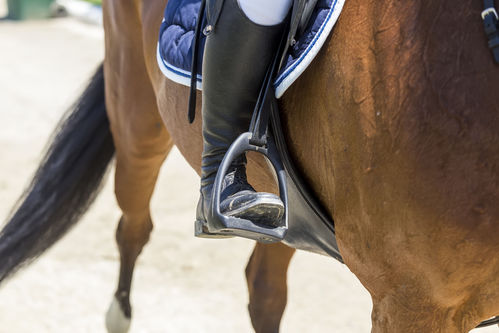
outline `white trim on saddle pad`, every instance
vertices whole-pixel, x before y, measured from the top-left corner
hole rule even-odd
[[[157,46],[157,50],[156,54],[157,60],[158,65],[162,73],[169,79],[175,82],[186,86],[190,86],[191,82],[191,72],[176,67],[166,62],[162,57],[160,51],[160,45],[158,42]],[[197,74],[197,89],[202,91],[202,79],[201,74]]]
[[[308,67],[320,50],[329,34],[336,23],[342,10],[345,0],[335,0],[325,20],[307,48],[293,64],[288,68],[276,79],[275,86],[275,90],[276,98],[280,98],[284,93],[296,80],[305,70]]]

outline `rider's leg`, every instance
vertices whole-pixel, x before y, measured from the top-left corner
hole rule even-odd
[[[248,130],[251,116],[264,76],[275,53],[280,38],[283,32],[283,21],[290,6],[291,0],[256,1],[252,0],[224,0],[215,25],[207,37],[203,63],[203,105],[202,109],[204,146],[202,158],[201,195],[197,213],[197,220],[205,223],[210,200],[211,192],[218,168],[228,148],[241,133]],[[232,166],[224,180],[224,187],[221,200],[221,209],[222,213],[248,219],[255,223],[274,225],[278,224],[284,212],[284,206],[277,195],[266,193],[256,193],[246,180],[245,159],[242,155]],[[269,6],[277,14],[256,23],[249,18],[258,16],[253,7],[247,5],[252,1],[258,2],[262,6]],[[210,8],[217,8],[221,0],[207,0],[208,23],[210,23]],[[276,4],[280,4],[280,9],[276,11]],[[259,24],[271,21],[271,25]]]

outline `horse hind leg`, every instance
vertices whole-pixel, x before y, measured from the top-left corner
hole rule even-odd
[[[287,302],[287,272],[290,261],[296,250],[279,243],[273,244],[265,244],[257,243],[246,267],[246,275],[249,294],[249,303],[248,308],[253,327],[256,333],[275,333],[279,331],[280,322]]]
[[[168,134],[161,124],[159,118],[145,116],[145,110],[154,110],[154,105],[142,105],[141,119],[133,120],[133,110],[126,111],[125,115],[129,115],[132,126],[127,128],[126,135],[119,136],[115,139],[121,142],[117,146],[117,153],[115,183],[115,192],[118,203],[123,213],[120,219],[116,234],[116,239],[120,254],[120,266],[118,286],[112,303],[107,315],[106,324],[108,331],[112,333],[122,333],[127,331],[131,317],[131,308],[129,299],[133,273],[136,260],[147,242],[153,227],[149,205],[160,168],[173,143]],[[142,99],[140,104],[150,104],[151,99]]]
[[[160,168],[167,154],[173,145],[166,133],[163,129],[156,138],[147,137],[147,131],[136,132],[126,139],[118,138],[118,140],[127,141],[131,140],[135,142],[130,146],[128,142],[124,147],[135,147],[130,149],[119,149],[117,154],[115,184],[116,198],[123,213],[120,219],[116,233],[116,239],[120,255],[120,265],[118,286],[112,302],[106,317],[106,327],[110,333],[127,333],[131,317],[130,293],[133,273],[136,261],[142,250],[148,241],[153,227],[149,206],[150,201]],[[146,124],[144,122],[137,126],[150,126],[157,128],[154,123]],[[157,144],[150,144],[156,140]]]

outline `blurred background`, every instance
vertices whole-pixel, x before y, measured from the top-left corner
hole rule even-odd
[[[76,99],[104,55],[100,1],[52,0],[0,0],[0,64],[0,216],[4,219],[34,172],[52,130],[67,107]],[[132,332],[253,332],[246,307],[248,301],[244,270],[254,243],[243,239],[215,241],[193,238],[193,224],[199,184],[197,176],[174,149],[163,166],[151,207],[155,227],[150,241],[137,262],[131,296],[133,309]],[[0,288],[0,332],[105,332],[104,317],[116,287],[119,263],[114,233],[120,215],[113,193],[113,171],[111,167],[104,189],[94,205],[77,226],[39,260],[16,275]],[[347,268],[332,259],[298,251],[293,259],[288,273],[289,285],[288,305],[281,326],[281,332],[370,332],[370,296]],[[498,328],[489,328],[480,332],[498,332]]]

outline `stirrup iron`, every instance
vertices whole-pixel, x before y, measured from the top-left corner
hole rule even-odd
[[[237,236],[252,239],[260,242],[267,243],[279,242],[284,238],[288,229],[288,218],[287,205],[288,201],[286,183],[286,174],[274,142],[271,136],[267,136],[267,146],[261,146],[252,142],[253,132],[247,132],[240,135],[228,150],[221,163],[214,182],[211,201],[211,207],[209,207],[208,218],[212,223],[205,225],[210,233],[228,236]],[[249,220],[222,214],[220,210],[220,200],[222,189],[223,181],[233,161],[247,151],[254,151],[262,154],[270,161],[276,172],[279,189],[279,195],[285,207],[285,212],[278,226],[268,226],[255,223]]]

